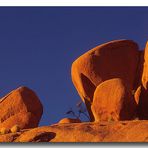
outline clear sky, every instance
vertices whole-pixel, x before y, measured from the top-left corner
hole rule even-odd
[[[131,39],[137,42],[142,50],[143,49],[148,38],[148,7],[141,7],[137,8],[127,7],[69,7],[18,7],[19,8],[11,7],[1,7],[0,10],[0,84],[0,95],[1,97],[20,86],[26,86],[34,90],[40,99],[44,107],[44,112],[41,120],[40,125],[47,125],[58,122],[61,118],[66,117],[65,113],[70,107],[74,108],[76,104],[80,99],[72,83],[70,71],[72,62],[78,57],[90,49],[102,43],[113,40],[120,39]]]

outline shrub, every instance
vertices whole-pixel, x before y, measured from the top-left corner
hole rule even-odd
[[[80,119],[82,116],[86,118],[87,118],[88,121],[90,121],[90,118],[87,112],[87,110],[82,101],[81,100],[76,104],[77,110],[78,111],[74,111],[71,107],[66,113],[66,114],[70,115],[76,118],[76,119]]]

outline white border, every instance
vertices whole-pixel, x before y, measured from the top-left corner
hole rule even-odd
[[[0,6],[148,6],[148,1],[146,0],[0,0]]]

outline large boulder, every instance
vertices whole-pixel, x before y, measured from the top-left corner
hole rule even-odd
[[[21,129],[26,128],[30,128],[37,127],[39,122],[42,115],[43,109],[42,105],[39,99],[35,93],[30,89],[26,87],[19,87],[18,89],[14,90],[0,100],[0,119],[1,123],[0,124],[0,128],[4,127],[6,128],[10,128],[15,125],[18,125]]]
[[[120,78],[126,83],[129,90],[131,90],[137,88],[136,84],[134,82],[136,78],[139,59],[140,54],[138,50],[138,45],[134,42],[130,40],[115,40],[117,41],[113,41],[103,44],[92,49],[81,56],[73,62],[71,70],[72,79],[73,83],[77,90],[80,96],[85,103],[91,119],[92,122],[94,119],[91,109],[91,105],[93,101],[93,98],[94,92],[97,86],[104,81],[109,79],[116,78]]]
[[[101,121],[113,121],[126,120],[130,120],[134,118],[135,117],[136,105],[134,98],[132,96],[132,92],[127,89],[127,85],[125,84],[124,84],[123,80],[119,79],[120,78],[116,78],[114,79],[107,80],[98,85],[98,86],[95,91],[92,105],[92,111],[96,122]]]

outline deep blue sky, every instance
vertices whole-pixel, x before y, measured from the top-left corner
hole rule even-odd
[[[32,7],[28,8],[2,7],[0,9],[0,85],[0,95],[1,97],[10,91],[22,85],[24,85],[34,90],[39,97],[44,107],[44,113],[41,120],[40,125],[46,125],[55,123],[65,116],[65,112],[71,107],[75,107],[75,105],[80,99],[72,83],[70,72],[72,62],[83,53],[100,44],[115,39],[133,39],[139,44],[141,49],[143,49],[148,38],[148,7],[131,8],[109,7],[66,7],[68,8],[60,7],[42,7],[38,8]]]

